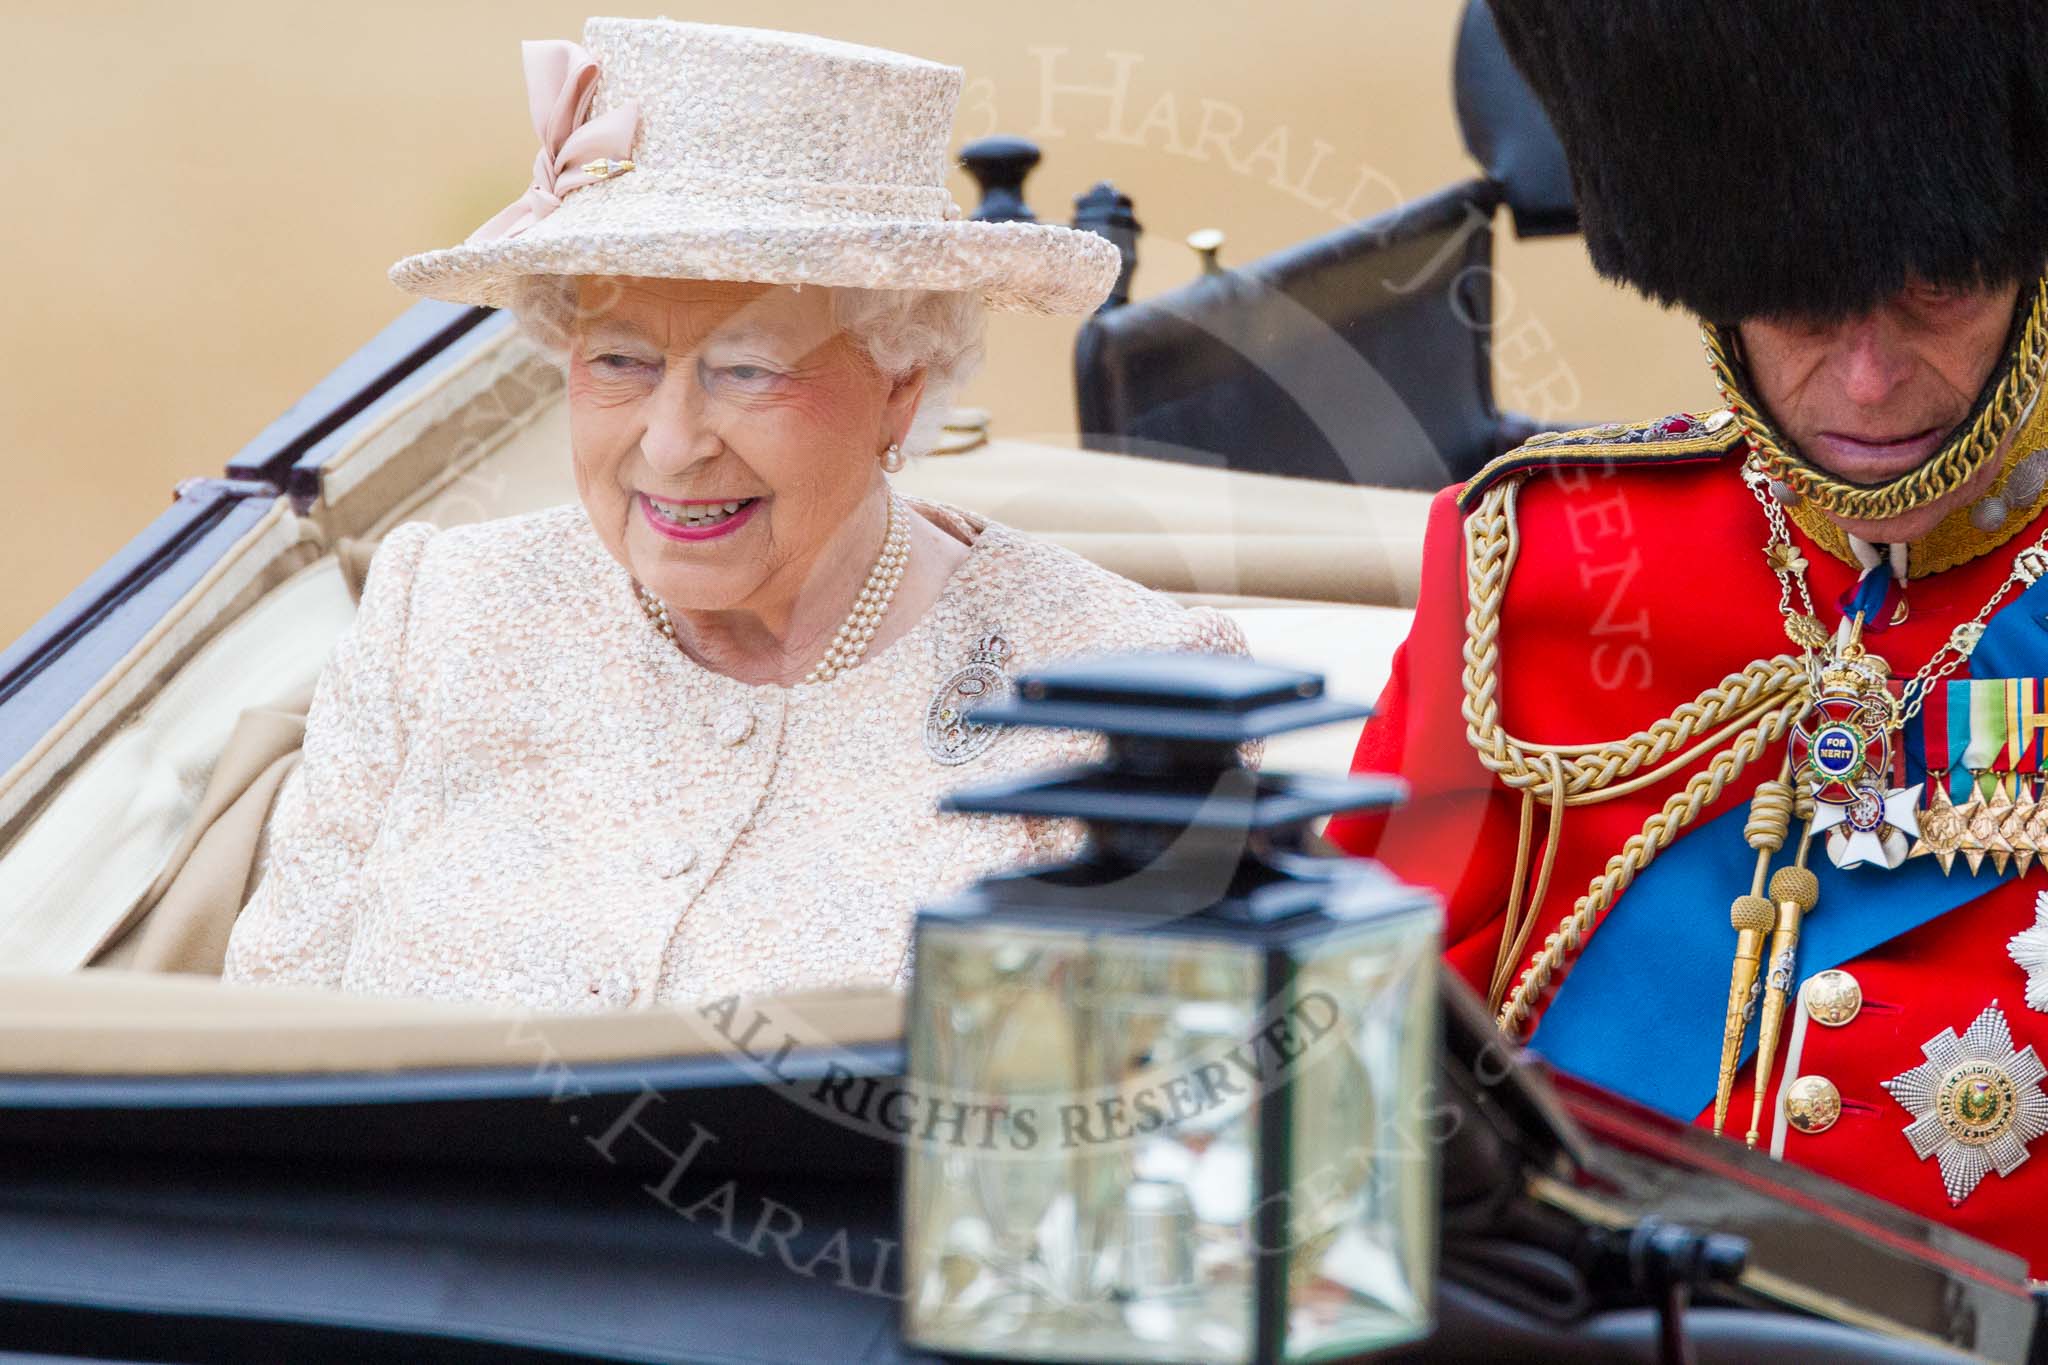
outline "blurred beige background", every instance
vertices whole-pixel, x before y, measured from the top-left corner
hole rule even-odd
[[[299,0],[35,4],[0,2],[0,77],[14,157],[0,247],[12,275],[0,384],[7,495],[0,507],[0,642],[14,638],[166,506],[178,478],[218,472],[241,444],[409,303],[383,275],[397,256],[455,242],[524,188],[534,150],[521,79],[520,39],[579,36],[585,7],[542,0],[315,3]],[[1425,194],[1472,172],[1458,139],[1448,82],[1458,0],[1267,0],[1263,3],[897,1],[702,0],[668,17],[797,29],[914,52],[966,68],[959,140],[998,130],[1031,136],[1046,152],[1028,193],[1041,218],[1065,222],[1075,195],[1103,177],[1133,196],[1146,233],[1134,293],[1141,298],[1186,281],[1198,267],[1181,240],[1197,227],[1223,228],[1236,263]],[[1647,416],[1713,401],[1691,324],[1596,280],[1576,238],[1521,244],[1504,232],[1499,257],[1497,382],[1502,403],[1549,418]],[[986,367],[963,400],[988,407],[1006,436],[1070,434],[1072,320],[998,318]],[[971,208],[972,182],[958,172],[954,198]]]

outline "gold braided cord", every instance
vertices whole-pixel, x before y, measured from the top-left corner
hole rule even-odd
[[[1592,744],[1537,744],[1511,736],[1501,724],[1498,679],[1500,618],[1506,583],[1519,549],[1515,508],[1520,479],[1508,479],[1489,490],[1465,522],[1468,604],[1463,679],[1467,737],[1482,763],[1513,790],[1548,786],[1549,770],[1532,761],[1532,754],[1553,754],[1564,760],[1564,794],[1571,805],[1611,799],[1675,773],[1744,722],[1753,720],[1807,680],[1806,666],[1794,655],[1782,655],[1754,662],[1640,732],[1622,739]],[[1647,767],[1653,768],[1623,791],[1615,785]]]
[[[1807,707],[1806,697],[1797,695],[1766,715],[1761,724],[1743,733],[1734,745],[1720,753],[1646,822],[1643,831],[1629,839],[1575,904],[1571,915],[1551,934],[1497,1015],[1496,1024],[1505,1032],[1518,1037],[1526,1028],[1531,1013],[1561,970],[1569,964],[1613,901],[1655,857],[1766,748],[1780,739]]]
[[[1497,1010],[1511,978],[1513,966],[1510,950],[1517,934],[1532,844],[1535,798],[1533,789],[1524,789],[1520,803],[1516,855],[1488,997],[1489,1008]],[[1553,805],[1553,818],[1558,811]]]
[[[1577,806],[1596,804],[1620,798],[1662,781],[1692,766],[1699,757],[1716,749],[1776,706],[1782,693],[1770,693],[1748,710],[1743,711],[1684,751],[1655,768],[1613,785],[1571,795],[1566,804]],[[1548,754],[1547,750],[1535,746],[1530,751]]]
[[[2034,284],[2034,295],[2012,359],[1987,402],[1966,430],[1919,467],[1885,484],[1870,488],[1843,481],[1785,450],[1742,386],[1725,334],[1715,325],[1702,322],[1701,337],[1724,397],[1741,422],[1756,457],[1772,477],[1783,482],[1819,511],[1857,521],[1885,520],[1935,502],[1967,484],[1997,454],[2007,433],[2023,418],[2048,369],[2048,275]]]
[[[1562,816],[1566,803],[1559,797],[1562,775],[1559,759],[1553,754],[1545,755],[1554,781],[1549,794],[1550,814],[1541,869],[1534,889],[1524,906],[1520,896],[1528,864],[1535,789],[1525,789],[1515,871],[1494,974],[1489,989],[1488,1008],[1499,1010],[1516,964],[1521,961],[1547,895],[1561,840]]]
[[[1539,896],[1525,909],[1511,903],[1502,934],[1511,945],[1496,962],[1496,992],[1527,944],[1556,853],[1561,806],[1593,804],[1635,791],[1691,765],[1698,756],[1729,741],[1614,857],[1578,900],[1570,917],[1550,936],[1498,1013],[1501,1028],[1517,1031],[1616,895],[1767,746],[1780,738],[1808,704],[1808,672],[1801,660],[1786,654],[1751,664],[1651,726],[1623,739],[1587,745],[1538,745],[1509,735],[1499,718],[1499,637],[1502,599],[1519,549],[1516,504],[1521,479],[1510,478],[1486,492],[1465,523],[1468,606],[1463,681],[1468,740],[1484,765],[1524,798],[1513,890],[1518,894],[1526,883],[1535,800],[1553,806]]]

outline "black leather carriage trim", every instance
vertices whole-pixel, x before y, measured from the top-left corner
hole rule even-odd
[[[1470,512],[1486,491],[1506,477],[1536,469],[1602,466],[1612,468],[1690,464],[1718,460],[1743,443],[1743,425],[1724,410],[1702,414],[1675,414],[1646,423],[1600,425],[1561,433],[1544,433],[1488,463],[1461,488],[1456,499],[1461,512]]]

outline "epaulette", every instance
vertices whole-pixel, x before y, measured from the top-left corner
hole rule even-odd
[[[1467,482],[1457,496],[1461,512],[1469,512],[1488,489],[1506,477],[1534,469],[1596,466],[1617,467],[1696,463],[1720,459],[1743,440],[1743,427],[1726,408],[1700,414],[1682,413],[1639,424],[1613,423],[1570,431],[1537,433],[1517,448],[1493,459]]]

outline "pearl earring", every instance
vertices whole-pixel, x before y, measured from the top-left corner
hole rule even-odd
[[[900,442],[891,441],[881,458],[882,468],[889,473],[900,472],[906,465],[907,459],[902,450]]]

